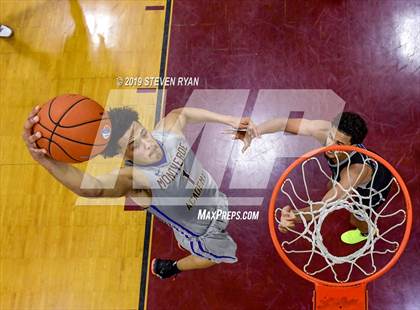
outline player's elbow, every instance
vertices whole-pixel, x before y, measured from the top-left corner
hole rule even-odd
[[[99,189],[80,189],[74,192],[78,195],[78,196],[86,198],[100,198],[105,197],[104,194],[104,189],[97,188]]]
[[[181,113],[183,113],[181,112],[185,109],[182,107],[180,108],[176,108],[171,111],[171,113],[179,113],[177,114]]]
[[[96,179],[94,183],[93,182],[89,188],[84,188],[80,187],[75,191],[77,195],[87,198],[98,198],[105,197],[106,192],[104,186],[100,180]]]
[[[122,189],[115,188],[113,189],[96,189],[82,190],[78,192],[78,195],[82,197],[89,198],[117,198],[122,197],[126,195],[126,192],[121,190]]]
[[[181,126],[184,126],[186,122],[190,119],[189,113],[189,109],[184,107],[182,108],[177,108],[171,111],[168,115],[170,117],[177,120],[179,123],[180,121]]]
[[[177,109],[173,109],[170,113],[170,114],[175,115],[179,117],[181,115],[185,114],[185,108],[175,108]]]

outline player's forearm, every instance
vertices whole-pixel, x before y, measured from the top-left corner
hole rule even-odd
[[[273,133],[286,130],[287,120],[288,119],[282,118],[275,118],[262,123],[257,126],[257,129],[260,135]]]
[[[311,205],[311,206],[297,210],[295,210],[293,211],[296,217],[297,221],[297,222],[301,223],[302,221],[301,215],[305,220],[306,222],[311,221],[313,217],[313,212],[314,212],[320,209],[323,205],[323,203],[315,203]]]
[[[298,210],[294,212],[299,223],[301,220],[299,214],[303,216],[304,217],[306,221],[310,221],[313,217],[313,213],[317,211],[323,207],[327,201],[332,202],[340,199],[344,197],[345,197],[346,193],[345,191],[338,187],[334,187],[336,188],[331,188],[324,196],[321,201],[322,202],[315,202],[313,203],[309,206]]]
[[[54,161],[47,162],[43,165],[45,169],[61,183],[76,194],[80,196],[89,197],[97,197],[101,196],[102,189],[99,183],[101,183],[96,178],[72,166],[67,164]],[[82,182],[91,188],[82,188]]]
[[[228,115],[221,114],[210,111],[204,109],[196,108],[185,107],[178,110],[178,112],[182,114],[186,119],[186,122],[189,123],[210,122],[219,123],[231,126],[235,126],[235,122],[239,119],[232,116]],[[239,126],[239,120],[237,124]]]

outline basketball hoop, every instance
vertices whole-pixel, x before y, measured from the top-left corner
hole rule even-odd
[[[334,145],[317,149],[307,153],[292,163],[284,172],[274,188],[269,205],[269,226],[271,238],[278,253],[285,263],[297,274],[315,285],[313,301],[315,309],[331,309],[356,310],[367,309],[367,283],[375,280],[391,269],[403,252],[409,239],[412,222],[412,206],[408,190],[402,178],[391,164],[378,155],[365,149],[351,146]],[[343,211],[350,213],[359,220],[367,224],[369,232],[366,239],[358,249],[344,255],[333,254],[324,243],[328,238],[322,232],[326,219],[334,213]],[[364,194],[352,187],[345,188],[333,177],[326,173],[319,157],[327,152],[333,153],[337,163],[346,163],[347,174],[350,166],[350,157],[357,153],[363,154],[364,168],[368,164],[372,167],[371,182],[366,185]],[[285,235],[281,235],[276,227],[279,222],[277,214],[283,205],[279,205],[278,199],[285,199],[297,215],[301,223],[292,228]],[[313,197],[308,177],[311,172],[316,179],[316,185],[324,179],[329,182],[336,195],[338,189],[346,194],[344,198],[334,197],[325,201]],[[375,190],[369,186],[377,176],[379,164],[385,167],[392,175],[391,181],[384,185],[383,190]],[[375,194],[382,199],[380,204],[373,204]],[[310,210],[296,212],[304,206]],[[383,259],[391,255],[390,259],[384,263]],[[381,195],[387,190],[386,199]],[[391,240],[394,236],[399,236],[396,241]],[[314,205],[321,206],[314,209]],[[339,153],[342,158],[338,160]]]

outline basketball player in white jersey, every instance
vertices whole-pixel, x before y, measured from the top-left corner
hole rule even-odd
[[[382,164],[371,161],[366,161],[366,156],[360,153],[352,152],[348,156],[343,153],[326,152],[325,155],[333,177],[342,186],[330,187],[321,201],[332,199],[339,200],[347,194],[343,189],[353,188],[363,197],[371,196],[370,187],[374,193],[371,198],[362,199],[361,203],[369,207],[378,208],[385,200],[390,190],[390,183],[393,175]],[[368,131],[365,121],[357,113],[345,112],[336,116],[332,123],[324,120],[292,119],[278,118],[267,121],[257,126],[258,135],[262,135],[282,131],[298,135],[311,136],[326,146],[335,145],[352,145],[362,148],[366,148],[362,143]],[[368,227],[366,222],[351,214],[350,221],[355,228],[342,234],[341,239],[344,243],[353,244],[361,242],[367,239]],[[290,207],[286,206],[282,210],[279,228],[281,232],[285,233],[297,223],[300,219]],[[250,146],[253,136],[247,132],[234,132],[237,139],[241,139],[245,143],[244,151]],[[313,211],[321,208],[322,204],[313,204]],[[310,206],[300,210],[305,212],[310,211]],[[305,215],[305,220],[310,220],[310,215]],[[371,177],[375,171],[375,178]]]
[[[139,122],[137,112],[128,108],[111,109],[108,113],[112,123],[111,139],[103,155],[104,157],[123,156],[125,160],[125,166],[112,173],[97,177],[91,176],[68,164],[56,161],[46,155],[46,150],[37,148],[36,142],[41,136],[39,132],[32,134],[32,128],[39,120],[37,107],[31,113],[24,126],[23,138],[32,157],[60,182],[76,194],[85,197],[128,197],[161,220],[172,227],[179,246],[191,253],[180,260],[156,259],[152,260],[152,273],[163,279],[173,276],[182,271],[207,268],[218,263],[233,263],[237,262],[236,251],[236,244],[226,231],[228,221],[220,216],[202,220],[198,218],[199,210],[205,209],[211,214],[228,211],[227,198],[219,189],[212,177],[196,159],[182,132],[186,123],[209,122],[220,123],[236,128],[244,128],[256,134],[256,130],[249,118],[241,118],[214,113],[206,110],[193,108],[184,108],[173,110],[150,132]],[[83,180],[91,186],[81,186]]]

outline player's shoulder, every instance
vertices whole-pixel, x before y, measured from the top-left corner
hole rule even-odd
[[[353,157],[352,155],[352,163],[358,163],[366,165],[374,170],[383,165],[378,164],[378,162],[367,155],[363,153],[359,152],[355,152],[354,155]],[[355,146],[362,149],[375,153],[371,150],[367,148],[364,144],[356,144]]]
[[[368,158],[368,156],[361,152],[355,151],[354,150],[351,154],[350,159],[351,163],[365,163]],[[353,146],[355,146],[361,149],[368,150],[363,144],[357,144]]]
[[[175,110],[174,110],[170,112],[157,123],[154,130],[157,131],[165,132],[174,133],[181,135],[182,135],[182,129],[184,124],[181,124],[182,120],[179,118],[180,114],[176,108]]]
[[[164,140],[173,139],[185,139],[183,132],[176,127],[171,127],[165,126],[159,123],[151,133],[154,138],[163,143],[166,141]]]

